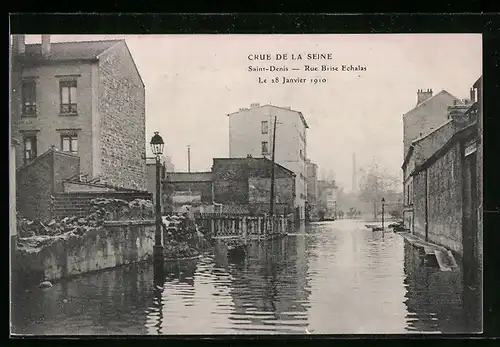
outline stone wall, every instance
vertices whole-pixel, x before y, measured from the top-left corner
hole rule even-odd
[[[429,241],[445,247],[459,254],[462,254],[462,208],[461,175],[460,148],[458,142],[454,147],[449,150],[445,155],[437,160],[433,165],[428,168],[429,199],[428,206],[429,232]]]
[[[141,190],[147,190],[146,162],[142,157],[145,153],[145,89],[126,44],[122,42],[115,45],[100,57],[99,66],[99,111],[100,119],[101,163],[102,177],[110,185]]]
[[[425,239],[426,215],[425,210],[427,201],[426,200],[426,191],[427,179],[426,177],[427,173],[425,170],[420,172],[414,177],[413,184],[414,200],[413,222],[414,234],[424,239]]]
[[[428,168],[419,172],[414,178],[414,233],[425,240],[425,236],[426,218],[428,225],[428,241],[445,247],[461,255],[462,253],[462,214],[461,171],[460,152],[459,145],[457,142],[445,155],[439,158]]]
[[[153,253],[155,225],[153,221],[125,221],[109,223],[109,225],[87,231],[82,236],[70,233],[54,237],[45,237],[38,236],[27,239],[20,239],[20,244],[16,256],[16,261],[19,277],[23,282],[28,281],[32,283],[36,283],[46,280],[51,281],[67,277],[127,264],[148,259]],[[40,247],[41,242],[46,244]]]

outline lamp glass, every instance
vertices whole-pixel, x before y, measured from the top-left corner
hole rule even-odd
[[[164,142],[162,138],[159,134],[159,132],[155,132],[154,134],[155,134],[152,138],[150,143],[151,147],[152,153],[157,156],[161,155],[163,152],[164,146]]]

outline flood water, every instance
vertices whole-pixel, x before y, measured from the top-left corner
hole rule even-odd
[[[221,249],[205,255],[198,260],[169,263],[166,269],[166,278],[162,288],[153,285],[153,269],[151,264],[133,265],[81,276],[67,281],[62,281],[47,289],[18,289],[12,299],[12,332],[18,334],[160,335],[185,334],[292,334],[421,333],[460,333],[478,330],[479,319],[466,309],[470,294],[462,289],[461,271],[445,272],[425,266],[412,246],[396,233],[383,234],[366,229],[361,221],[340,220],[332,222],[316,223],[300,229],[296,234],[276,240],[251,244],[246,260],[232,262]]]

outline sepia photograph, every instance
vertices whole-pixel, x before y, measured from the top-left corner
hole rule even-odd
[[[207,34],[83,35],[17,34],[10,35],[10,155],[9,159],[10,283],[10,336],[204,335],[477,334],[483,332],[483,257],[482,34]]]

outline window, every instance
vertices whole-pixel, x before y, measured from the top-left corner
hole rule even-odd
[[[37,145],[36,136],[34,135],[29,135],[24,137],[24,159],[25,163],[27,163],[31,160],[35,158],[37,155]]]
[[[22,82],[22,95],[23,115],[36,115],[36,82],[33,80],[27,80]]]
[[[268,146],[268,142],[262,142],[262,154],[267,154],[269,153]]]
[[[76,94],[77,82],[75,81],[60,81],[60,88],[61,108],[60,112],[65,114],[72,113],[77,113],[77,98]]]
[[[261,124],[262,134],[268,134],[268,121],[262,121]]]
[[[75,154],[78,152],[78,140],[77,135],[62,135],[61,138],[61,145],[62,151],[67,152],[69,152]]]

